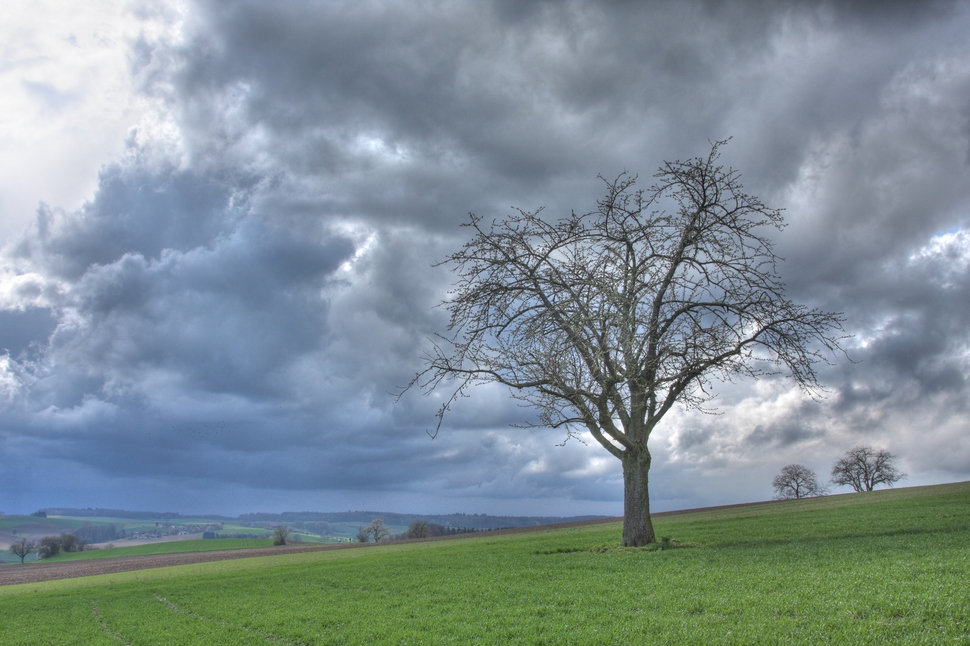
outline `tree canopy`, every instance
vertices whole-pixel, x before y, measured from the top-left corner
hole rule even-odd
[[[606,194],[594,211],[549,222],[540,211],[517,210],[502,220],[488,221],[472,213],[467,224],[472,238],[442,263],[455,271],[456,285],[445,305],[450,315],[449,334],[439,336],[411,384],[429,392],[443,386],[452,389],[438,413],[438,430],[450,406],[474,384],[499,383],[539,412],[538,425],[565,429],[568,439],[584,429],[624,465],[624,545],[642,545],[655,539],[649,515],[647,476],[651,460],[646,440],[673,406],[702,407],[715,396],[714,381],[786,373],[809,392],[818,390],[816,366],[840,346],[842,316],[787,300],[768,231],[783,229],[782,213],[743,191],[737,171],[717,165],[723,142],[715,142],[706,157],[663,163],[649,191],[636,189],[637,177],[625,173],[605,182]]]
[[[776,493],[776,499],[797,499],[824,495],[827,490],[824,484],[820,483],[815,472],[800,464],[788,464],[772,479],[772,485]]]
[[[831,475],[833,483],[837,485],[850,485],[855,492],[871,491],[880,484],[892,485],[907,476],[896,467],[896,456],[883,449],[877,450],[870,446],[861,445],[852,448],[834,464]]]

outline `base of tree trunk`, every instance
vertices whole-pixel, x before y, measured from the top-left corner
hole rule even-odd
[[[650,456],[648,452],[644,451],[638,455],[629,455],[623,459],[624,487],[624,513],[623,532],[621,545],[640,547],[656,541],[649,510],[648,474],[650,466]]]

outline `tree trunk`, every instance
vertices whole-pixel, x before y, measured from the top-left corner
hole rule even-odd
[[[624,479],[624,517],[622,541],[621,546],[642,546],[656,541],[649,510],[648,475],[651,460],[649,452],[645,449],[637,453],[628,450],[622,459]]]

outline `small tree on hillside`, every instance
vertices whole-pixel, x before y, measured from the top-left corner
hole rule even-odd
[[[819,483],[815,472],[800,464],[789,464],[783,468],[779,474],[774,477],[772,485],[776,492],[775,499],[797,499],[823,495],[828,492],[825,487]]]
[[[373,520],[370,525],[366,528],[366,532],[373,537],[374,542],[378,543],[387,540],[390,536],[391,532],[389,528],[385,525],[383,520],[378,518]]]
[[[856,492],[871,491],[879,484],[885,484],[890,486],[907,476],[896,468],[896,456],[885,450],[876,450],[870,446],[855,446],[834,464],[831,474],[833,483],[837,485],[850,485]]]
[[[10,547],[10,552],[21,558],[21,563],[23,564],[27,556],[34,551],[36,546],[33,542],[28,542],[26,538],[23,538],[15,542]]]
[[[286,540],[290,530],[286,525],[280,524],[275,527],[272,531],[273,543],[274,546],[279,546],[286,545]]]

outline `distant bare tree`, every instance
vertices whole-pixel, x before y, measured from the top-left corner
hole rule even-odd
[[[10,547],[10,552],[21,558],[21,563],[23,564],[27,556],[34,551],[36,547],[33,542],[28,542],[27,538],[23,538],[15,542]]]
[[[834,464],[831,474],[833,483],[837,485],[850,485],[856,492],[871,491],[880,484],[885,484],[891,487],[895,482],[907,477],[905,473],[900,472],[895,465],[896,456],[885,450],[875,450],[872,446],[859,446],[853,448]]]
[[[442,385],[450,391],[438,412],[438,429],[451,405],[475,384],[496,383],[538,410],[537,426],[565,429],[567,441],[581,427],[622,463],[624,478],[624,516],[622,546],[639,546],[656,541],[649,510],[648,475],[651,463],[648,438],[674,406],[702,409],[715,396],[714,381],[784,373],[809,392],[817,390],[816,366],[840,348],[842,315],[797,304],[786,298],[772,243],[774,231],[784,227],[782,213],[743,191],[737,171],[717,165],[723,141],[714,143],[707,156],[662,164],[649,191],[637,190],[635,177],[624,174],[606,183],[606,194],[594,212],[549,221],[536,212],[520,211],[492,222],[472,213],[467,224],[473,238],[444,262],[456,271],[457,283],[444,305],[450,314],[449,335],[440,336],[425,359],[425,366],[408,385],[429,393]]]
[[[427,521],[421,520],[411,522],[404,536],[408,539],[425,538],[430,537],[431,533],[431,529]]]
[[[789,464],[783,468],[779,474],[774,477],[772,485],[776,492],[776,499],[797,499],[822,495],[826,494],[826,488],[819,483],[815,472],[800,464]]]
[[[356,536],[356,540],[361,543],[366,543],[370,541],[370,535],[367,527],[360,527]]]
[[[386,540],[390,537],[391,533],[390,529],[385,524],[383,520],[378,518],[373,520],[370,525],[366,528],[366,532],[373,537],[374,542],[378,543]]]
[[[281,546],[286,545],[286,540],[290,532],[289,528],[283,524],[279,524],[272,530],[273,544],[275,546]]]

